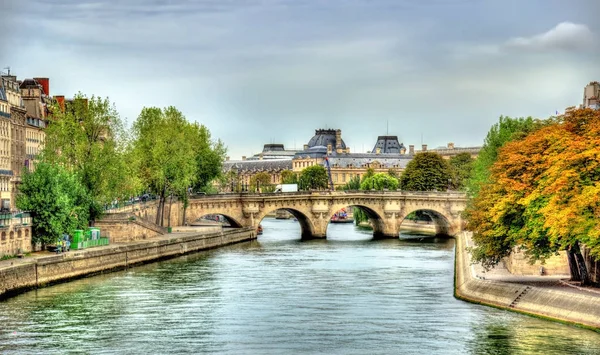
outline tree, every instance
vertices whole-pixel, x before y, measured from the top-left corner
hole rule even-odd
[[[219,140],[215,142],[211,140],[211,136],[210,132],[204,125],[192,124],[192,129],[194,138],[193,149],[196,153],[197,169],[196,177],[194,183],[194,189],[198,191],[206,191],[211,187],[211,182],[222,174],[222,163],[225,157],[226,149],[222,142]]]
[[[377,173],[373,175],[364,179],[360,185],[360,190],[385,190],[383,189],[392,190],[397,190],[399,183],[397,179],[386,173]]]
[[[352,190],[357,191],[355,190],[360,190],[361,180],[359,176],[354,176],[344,185],[341,186],[341,190],[344,190],[349,191],[347,190]]]
[[[506,116],[500,116],[499,122],[493,125],[489,131],[484,141],[484,145],[480,151],[477,158],[473,164],[471,176],[467,184],[467,190],[471,196],[476,196],[482,185],[489,182],[491,167],[497,159],[499,149],[504,146],[507,142],[520,139],[544,125],[545,121],[536,120],[531,117],[523,118],[513,118]]]
[[[126,161],[127,147],[127,138],[123,129],[122,122],[113,104],[108,100],[93,96],[89,99],[79,92],[74,99],[62,107],[56,105],[51,108],[51,117],[46,132],[45,147],[42,153],[42,160],[51,164],[58,164],[77,175],[95,203],[90,204],[89,216],[93,222],[102,212],[101,206],[117,198],[129,197],[140,188],[134,178],[130,166]]]
[[[133,132],[134,136],[133,147],[136,158],[138,175],[145,186],[149,187],[151,191],[158,194],[159,200],[156,223],[163,226],[163,214],[166,197],[172,194],[184,196],[188,188],[198,181],[198,161],[199,154],[197,150],[199,127],[188,122],[183,114],[174,107],[169,107],[164,109],[154,108],[144,108],[133,125]]]
[[[19,193],[16,200],[17,207],[22,210],[30,211],[33,221],[32,243],[40,242],[43,246],[47,244],[56,242],[63,233],[71,233],[76,229],[82,229],[88,225],[90,206],[93,200],[77,175],[68,171],[60,165],[40,162],[33,173],[26,171],[22,178],[22,182],[19,187]]]
[[[299,187],[303,190],[314,190],[327,189],[329,184],[329,179],[326,170],[323,166],[318,165],[314,165],[306,168],[301,172],[299,179]]]
[[[283,184],[297,184],[298,182],[298,178],[297,174],[290,170],[283,170],[281,174],[281,180]]]
[[[488,266],[494,265],[517,248],[523,249],[532,261],[545,258],[560,250],[567,250],[572,278],[586,284],[590,282],[588,271],[582,254],[584,246],[593,258],[600,258],[600,158],[600,112],[589,109],[573,110],[560,120],[552,120],[541,128],[532,132],[522,139],[511,141],[498,151],[497,161],[492,165],[489,182],[482,185],[479,193],[466,213],[469,228],[473,229],[476,246],[472,251],[474,259]]]
[[[272,183],[272,179],[271,174],[264,172],[260,172],[250,177],[249,188],[251,192],[274,192],[274,186]]]
[[[466,185],[470,177],[472,172],[473,164],[474,160],[469,153],[462,153],[450,158],[449,163],[452,176],[452,180],[451,187],[457,190],[466,190]]]
[[[448,189],[450,181],[452,177],[448,163],[440,154],[433,152],[423,152],[417,154],[407,165],[400,179],[400,185],[402,190],[417,191],[444,191]]]

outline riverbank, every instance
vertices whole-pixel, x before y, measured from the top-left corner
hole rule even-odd
[[[25,291],[94,274],[126,268],[130,266],[176,257],[184,254],[221,247],[227,245],[251,240],[257,238],[254,229],[249,228],[231,230],[217,231],[212,230],[175,233],[143,241],[111,245],[107,246],[69,252],[61,254],[37,256],[20,259],[13,259],[0,262],[0,300]]]
[[[466,301],[504,309],[547,319],[585,327],[600,332],[600,294],[589,290],[573,288],[559,282],[560,277],[529,276],[525,277],[507,274],[501,275],[502,271],[485,271],[471,264],[471,257],[466,248],[472,246],[470,232],[464,232],[456,237],[455,280],[455,297]]]

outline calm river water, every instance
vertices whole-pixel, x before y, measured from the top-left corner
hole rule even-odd
[[[58,285],[23,294],[0,303],[0,354],[57,354],[74,353],[105,354],[187,354],[206,353],[231,354],[502,354],[600,354],[600,334],[585,330],[460,301],[453,298],[454,240],[394,240],[372,241],[370,231],[362,231],[351,225],[331,225],[328,230],[329,240],[299,241],[299,224],[291,220],[263,220],[264,234],[256,241]]]

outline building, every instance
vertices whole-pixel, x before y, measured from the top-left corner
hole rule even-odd
[[[600,83],[597,81],[593,81],[588,84],[584,89],[583,106],[585,108],[600,109]]]
[[[314,135],[304,147],[303,151],[296,153],[293,159],[293,171],[299,173],[307,167],[317,165],[324,165],[326,157],[330,168],[332,181],[335,187],[344,185],[355,177],[361,178],[370,168],[377,173],[394,171],[397,175],[401,173],[413,156],[405,154],[406,150],[403,144],[399,142],[397,136],[379,136],[371,153],[351,153],[342,138],[342,131],[338,129],[317,129]]]
[[[444,147],[440,147],[429,150],[429,151],[438,153],[445,159],[449,159],[459,154],[466,153],[470,154],[473,159],[476,159],[482,147],[478,146],[479,147],[455,147],[454,143],[450,142]],[[427,151],[427,145],[422,145],[422,151]]]
[[[11,122],[11,106],[8,99],[10,87],[3,78],[0,82],[0,209],[5,210],[10,209],[12,191],[11,186],[13,175],[11,163],[11,131],[12,127]]]
[[[242,160],[252,160],[275,159],[287,159],[291,160],[294,156],[297,150],[286,150],[284,144],[265,144],[261,153],[256,154],[248,158],[242,157]]]
[[[42,149],[45,138],[45,130],[49,112],[49,107],[52,101],[50,94],[50,82],[48,78],[35,78],[33,79],[26,79],[20,84],[21,93],[27,112],[25,131],[25,151],[26,155],[25,164],[31,171],[35,170],[35,163]]]
[[[286,150],[282,144],[266,144],[262,152],[249,158],[244,157],[240,160],[234,161],[227,159],[224,164],[224,171],[231,181],[229,185],[221,189],[227,191],[234,190],[237,183],[247,187],[253,175],[260,173],[267,173],[271,175],[273,184],[281,183],[281,173],[289,169],[299,175],[305,168],[316,165],[324,166],[327,159],[331,173],[331,177],[335,187],[343,186],[355,177],[362,178],[369,168],[378,173],[386,173],[391,172],[400,175],[407,165],[419,151],[415,151],[414,145],[409,145],[408,151],[396,136],[379,136],[372,150],[366,153],[352,153],[342,138],[342,131],[338,129],[317,129],[314,136],[304,145],[302,150]],[[460,148],[449,142],[447,146],[429,150],[438,153],[447,159],[466,152],[476,158],[481,147]],[[427,145],[422,145],[422,151],[427,151]]]

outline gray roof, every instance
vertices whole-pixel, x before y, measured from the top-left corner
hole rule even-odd
[[[403,144],[399,142],[397,136],[379,136],[377,141],[371,153],[376,153],[378,147],[382,153],[391,153],[400,154],[401,149],[405,148]]]
[[[465,153],[477,153],[483,148],[481,147],[456,147],[452,148],[444,147],[439,147],[437,148],[428,150],[428,151],[432,151],[438,153],[442,155],[447,155]],[[419,152],[423,152],[421,151],[417,151],[417,153]]]
[[[222,170],[226,172],[236,168],[239,172],[250,171],[267,171],[288,170],[292,170],[292,161],[289,159],[269,159],[265,160],[248,160],[228,161],[224,162]]]
[[[336,147],[336,130],[332,129],[319,129],[315,131],[315,136],[312,137],[308,143],[308,147],[310,148],[318,146],[328,147],[326,146],[331,143],[333,149],[337,148]],[[341,148],[345,150],[346,146],[343,140],[341,140]]]
[[[411,161],[413,157],[408,155],[388,154],[353,153],[344,154],[330,157],[328,159],[332,167],[334,166],[345,168],[350,166],[357,167],[362,167],[368,164],[372,164],[373,162],[377,162],[386,168],[405,168],[407,164]]]

